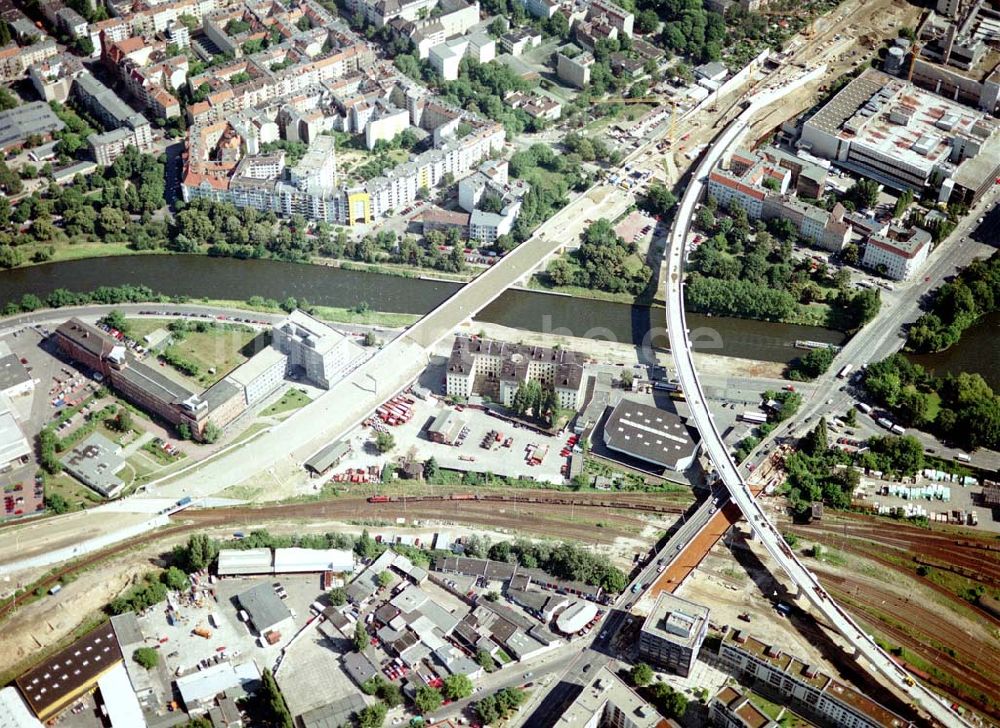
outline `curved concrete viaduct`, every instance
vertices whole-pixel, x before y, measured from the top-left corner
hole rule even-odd
[[[771,556],[788,575],[799,590],[872,668],[941,724],[947,726],[969,725],[956,714],[934,693],[916,681],[885,652],[875,642],[826,592],[815,577],[796,557],[753,496],[726,447],[710,413],[695,367],[685,317],[683,298],[683,279],[687,234],[696,205],[704,190],[709,171],[748,129],[750,120],[756,112],[807,82],[820,71],[822,66],[793,83],[761,94],[730,124],[707,150],[681,200],[669,239],[665,274],[668,336],[679,379],[707,453],[731,496]]]

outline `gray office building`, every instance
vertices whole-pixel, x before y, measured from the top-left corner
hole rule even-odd
[[[682,676],[688,676],[707,633],[709,609],[664,591],[660,595],[652,611],[642,626],[640,634],[640,657],[654,666],[670,670]]]

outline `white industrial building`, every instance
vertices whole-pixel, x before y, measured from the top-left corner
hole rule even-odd
[[[220,577],[268,574],[273,574],[273,558],[271,548],[256,548],[254,549],[223,549],[219,551],[217,572]]]
[[[0,471],[13,466],[23,458],[29,457],[32,451],[31,446],[18,423],[6,397],[0,397]]]
[[[235,689],[248,693],[254,692],[260,684],[261,675],[254,661],[251,660],[234,666],[229,660],[177,679],[176,684],[185,708],[190,714],[205,714],[214,703],[217,695],[227,693]]]
[[[129,728],[146,725],[141,706],[132,685],[125,665],[120,661],[117,665],[98,679],[98,684],[101,701],[106,712],[111,728]]]
[[[675,413],[623,398],[609,416],[604,427],[604,443],[611,450],[675,471],[684,471],[694,463],[700,446],[700,439],[696,431],[690,427]]]
[[[33,715],[16,689],[12,686],[0,688],[0,726],[7,728],[42,728],[42,723]]]
[[[929,187],[939,190],[938,201],[971,205],[991,186],[1000,169],[1000,134],[997,122],[981,112],[921,89],[906,81],[869,68],[850,83],[805,123],[798,144],[812,153],[896,189],[922,190]]]
[[[272,549],[266,548],[242,549],[221,549],[218,558],[218,575],[222,577],[233,576],[268,575],[298,573],[317,573],[330,571],[338,573],[353,573],[355,569],[355,559],[352,551],[337,549],[310,549],[293,547]]]
[[[285,319],[272,329],[272,345],[287,356],[290,371],[301,370],[307,380],[322,388],[329,389],[361,362],[364,357],[364,350],[349,337],[297,308]]]
[[[228,374],[226,378],[243,390],[246,403],[249,407],[260,401],[275,391],[284,383],[287,366],[287,356],[280,351],[271,347],[267,347],[254,355],[246,362]]]
[[[586,600],[580,600],[572,603],[556,617],[556,628],[562,633],[570,636],[576,634],[596,618],[598,610],[597,604]]]

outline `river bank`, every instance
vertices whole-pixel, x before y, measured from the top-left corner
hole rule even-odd
[[[110,286],[143,285],[174,300],[224,301],[246,309],[251,298],[259,302],[291,303],[288,299],[330,309],[323,314],[336,321],[396,327],[406,325],[438,306],[462,287],[458,282],[382,275],[365,271],[264,260],[246,260],[183,255],[153,255],[87,259],[0,271],[0,302],[18,301],[29,294],[43,300],[55,290],[88,291]],[[665,314],[661,307],[583,299],[512,287],[478,313],[477,320],[548,335],[562,335],[666,348]],[[787,363],[801,353],[793,347],[796,339],[808,339],[839,346],[846,338],[842,332],[829,329],[691,314],[688,318],[696,351],[733,357]]]

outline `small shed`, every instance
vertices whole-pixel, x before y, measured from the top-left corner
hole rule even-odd
[[[315,476],[321,476],[327,472],[348,454],[351,452],[351,447],[349,442],[338,440],[324,447],[305,462],[304,466],[309,472]]]

